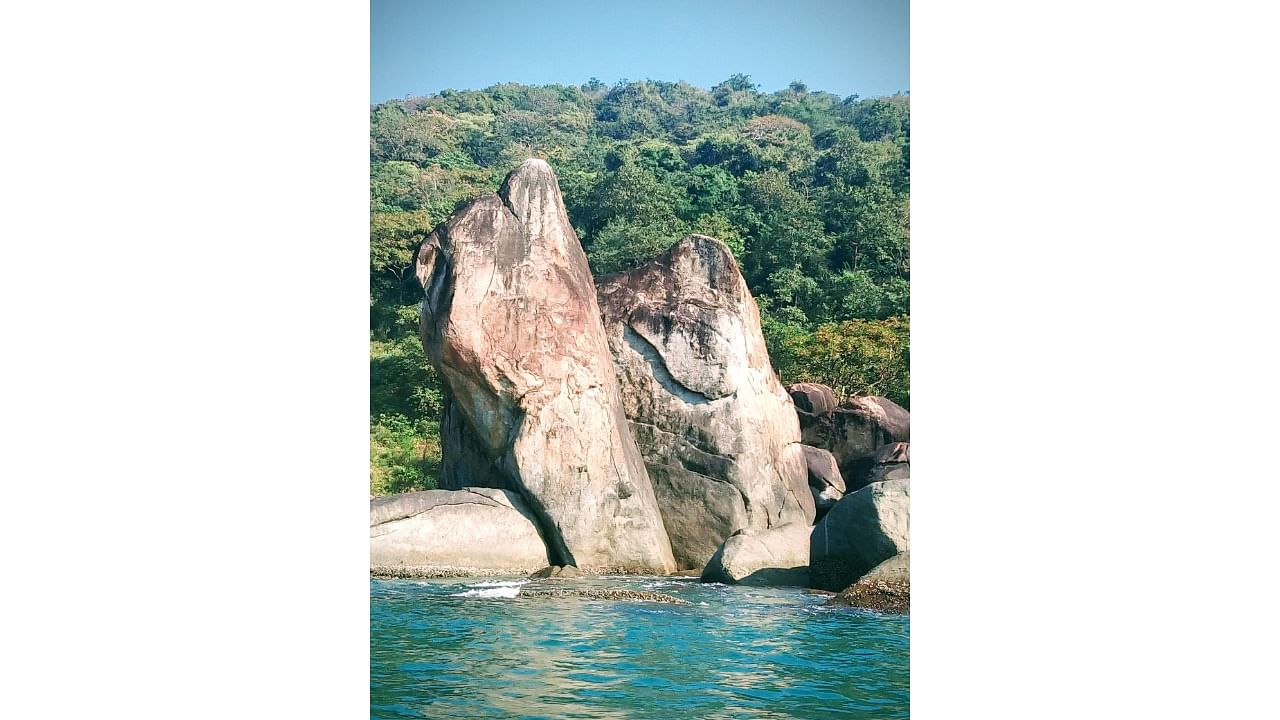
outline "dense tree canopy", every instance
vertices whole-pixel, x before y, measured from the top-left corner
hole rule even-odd
[[[691,231],[718,237],[735,251],[759,305],[774,367],[784,382],[824,381],[841,393],[879,393],[909,407],[909,97],[841,98],[796,81],[777,93],[761,93],[748,76],[737,74],[708,90],[681,83],[642,81],[607,85],[594,78],[583,86],[502,84],[478,91],[445,90],[436,95],[383,103],[371,108],[371,406],[374,492],[430,487],[439,454],[434,434],[439,410],[439,382],[425,362],[414,333],[421,293],[410,271],[413,251],[429,231],[462,203],[497,186],[518,163],[531,156],[547,159],[557,171],[570,217],[597,276],[632,267],[656,255]]]

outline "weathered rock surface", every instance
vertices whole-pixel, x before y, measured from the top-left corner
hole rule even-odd
[[[893,613],[910,613],[910,589],[909,552],[903,552],[881,563],[861,577],[855,583],[827,601],[826,605],[842,605]]]
[[[727,539],[709,561],[702,575],[702,581],[755,585],[791,585],[804,586],[809,584],[810,536],[812,529],[806,524],[794,523],[760,531],[744,530]]]
[[[910,477],[910,445],[904,441],[885,445],[851,463],[851,476],[848,480],[848,490],[853,491],[872,483],[892,479],[906,479]]]
[[[377,574],[456,574],[470,570],[522,572],[548,564],[546,548],[528,509],[516,494],[487,488],[470,488],[463,490],[433,490],[380,497],[370,500],[370,566]]]
[[[834,456],[827,450],[806,445],[801,445],[807,463],[808,483],[816,505],[819,518],[830,510],[846,493],[846,485]]]
[[[649,470],[675,556],[681,568],[702,568],[729,534],[743,527],[758,531],[791,523],[811,524],[815,515],[794,405],[774,375],[761,332],[758,309],[730,251],[716,239],[691,234],[650,263],[600,280],[598,290],[603,321],[623,391],[624,409]]]
[[[485,486],[514,490],[524,498],[538,520],[553,564],[581,567],[618,567],[663,574],[676,568],[650,480],[628,427],[587,261],[566,214],[553,170],[542,160],[528,160],[507,177],[499,193],[480,196],[436,229],[418,250],[415,271],[425,290],[421,329],[425,351],[445,383],[450,399],[442,425],[444,487]]]
[[[871,484],[846,496],[811,530],[811,583],[813,587],[830,590],[840,590],[846,588],[875,566],[899,553],[909,551],[910,497],[909,481],[898,479]]]

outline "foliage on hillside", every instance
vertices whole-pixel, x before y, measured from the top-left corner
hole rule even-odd
[[[681,83],[645,81],[606,85],[594,80],[579,87],[502,84],[479,91],[453,91],[381,104],[371,108],[371,490],[376,493],[432,487],[438,467],[439,384],[414,337],[421,292],[411,272],[412,252],[431,229],[465,201],[496,188],[506,174],[527,157],[542,157],[556,168],[569,215],[597,276],[641,264],[692,231],[717,237],[733,248],[760,306],[773,366],[785,383],[804,380],[828,383],[840,394],[882,394],[909,408],[909,238],[910,116],[908,95],[863,99],[808,90],[800,81],[777,93],[759,93],[748,76],[736,75],[708,90]]]

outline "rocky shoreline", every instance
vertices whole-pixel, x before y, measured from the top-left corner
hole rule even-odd
[[[825,605],[853,607],[897,614],[909,614],[910,607],[909,553],[902,553],[881,563],[865,574],[849,587],[829,599]]]
[[[896,614],[910,614],[910,598],[909,583],[894,583],[884,582],[864,583],[860,582],[827,601],[826,605],[837,606],[846,606]]]
[[[620,567],[597,567],[585,569],[574,568],[572,574],[564,574],[563,570],[555,575],[544,574],[548,568],[505,568],[446,566],[404,566],[380,564],[370,564],[370,577],[382,579],[420,579],[476,577],[523,577],[537,579],[567,579],[577,576],[585,577],[617,575],[624,576],[665,577],[644,570]],[[690,577],[689,572],[664,575],[670,577]]]
[[[511,568],[487,568],[444,566],[406,566],[370,565],[370,577],[382,579],[431,579],[435,578],[527,576],[533,569]]]
[[[420,332],[426,356],[444,381],[441,489],[371,499],[370,575],[383,578],[518,577],[557,579],[599,575],[698,576],[705,582],[808,587],[841,592],[829,602],[889,612],[909,612],[910,411],[881,396],[838,397],[828,386],[806,382],[783,387],[770,362],[757,307],[731,249],[715,238],[691,234],[642,267],[595,279],[565,210],[555,173],[545,160],[526,160],[498,189],[463,206],[424,240],[415,256],[414,272],[424,290]],[[520,594],[614,598],[636,592],[565,588]]]
[[[574,598],[625,601],[652,602],[681,605],[691,605],[692,603],[667,594],[648,591],[642,591],[623,589],[612,589],[582,588],[579,589],[523,590],[516,597],[521,598]]]

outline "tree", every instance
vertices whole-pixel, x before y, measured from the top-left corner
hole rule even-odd
[[[906,408],[910,407],[909,371],[910,367],[909,322],[905,317],[894,317],[884,320],[856,320],[820,325],[813,333],[790,340],[794,377],[783,377],[788,382],[808,381],[826,383],[839,395],[865,394],[885,396]]]

